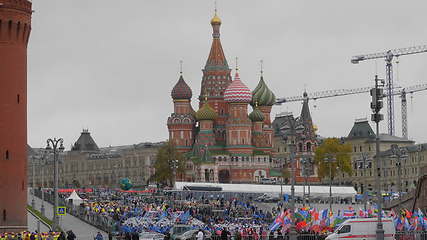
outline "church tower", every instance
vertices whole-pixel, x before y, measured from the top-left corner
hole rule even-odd
[[[0,167],[1,171],[0,178],[0,232],[7,232],[11,231],[16,232],[27,229],[27,153],[27,49],[31,28],[32,3],[27,0],[0,0],[0,105]]]
[[[235,78],[233,82],[229,85],[225,91],[224,95],[224,99],[228,104],[229,111],[229,115],[226,124],[226,134],[227,138],[226,141],[228,151],[235,153],[241,153],[252,154],[252,123],[248,116],[248,105],[251,101],[252,97],[250,89],[241,81],[238,73],[236,68]]]
[[[213,37],[211,48],[206,64],[203,70],[203,75],[202,79],[199,109],[203,104],[205,95],[209,104],[216,111],[218,115],[214,123],[214,133],[217,142],[225,142],[225,124],[228,112],[227,106],[224,100],[224,91],[232,81],[231,72],[224,54],[220,39],[220,31],[221,21],[215,10],[215,14],[211,21],[211,25],[213,29],[212,37]]]
[[[187,152],[191,150],[194,142],[195,113],[191,105],[192,92],[191,89],[184,80],[183,76],[181,71],[179,79],[172,91],[171,94],[174,104],[174,111],[168,119],[167,123],[169,131],[169,138],[175,145],[180,152]]]
[[[273,139],[273,131],[272,124],[270,116],[272,107],[275,103],[276,99],[274,93],[269,89],[264,80],[263,76],[263,72],[261,69],[261,75],[260,80],[257,86],[252,93],[252,99],[251,104],[254,108],[255,105],[264,115],[263,126],[263,138],[262,143],[257,140],[257,147],[261,148],[265,151],[271,152],[272,143]]]

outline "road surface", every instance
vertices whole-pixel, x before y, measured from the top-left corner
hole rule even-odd
[[[72,230],[77,237],[78,240],[90,240],[94,238],[99,231],[103,235],[104,239],[108,239],[108,234],[102,231],[71,215],[68,214],[60,217],[60,225],[62,229],[66,232],[67,231]],[[53,206],[49,203],[45,202],[44,204],[46,217],[52,220],[53,214]],[[35,198],[35,209],[40,211],[41,205],[42,200],[36,197]],[[28,194],[28,201],[30,205],[32,199],[32,195]]]

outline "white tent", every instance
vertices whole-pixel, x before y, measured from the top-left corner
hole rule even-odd
[[[211,183],[189,182],[176,182],[175,186],[177,190],[183,190],[185,186],[198,186],[221,187],[223,192],[237,192],[260,193],[281,193],[281,185],[272,185],[250,184],[233,184]],[[347,186],[332,186],[332,195],[335,197],[354,197],[357,193],[353,187]],[[325,197],[329,196],[329,186],[313,185],[310,188],[311,196],[318,197]],[[295,185],[295,196],[302,196],[304,191],[302,185]],[[283,185],[282,188],[283,193],[290,194],[291,192],[291,185]],[[308,189],[306,186],[306,192]]]
[[[64,200],[68,201],[66,202],[70,202],[74,205],[81,205],[79,204],[83,203],[83,199],[81,199],[78,195],[75,190],[70,194],[70,196]]]

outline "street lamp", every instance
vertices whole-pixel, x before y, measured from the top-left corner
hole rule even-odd
[[[32,168],[32,198],[31,205],[34,210],[35,208],[35,189],[34,191],[35,187],[35,158],[32,154],[31,158]]]
[[[53,158],[54,164],[54,195],[55,199],[53,209],[53,230],[58,230],[59,226],[59,220],[58,216],[56,212],[58,205],[59,198],[58,197],[58,181],[59,179],[58,174],[59,176],[58,167],[58,163],[57,154],[64,151],[63,141],[62,137],[58,139],[54,138],[53,139],[49,138],[47,141],[46,151],[52,151],[53,149],[54,160]]]
[[[423,149],[422,144],[419,144],[417,147],[417,164],[418,162],[417,167],[417,183],[419,183],[421,175],[420,172],[421,174],[421,159],[420,154]]]
[[[397,144],[393,144],[391,147],[392,155],[393,153],[392,157],[397,159],[396,164],[396,165],[398,169],[398,181],[397,179],[398,187],[398,208],[400,211],[401,207],[401,195],[402,191],[401,186],[401,160],[407,157],[407,153],[406,149],[402,148],[399,148]]]
[[[176,159],[171,159],[169,162],[169,164],[172,170],[173,176],[173,180],[172,184],[173,184],[172,188],[174,189],[176,185],[176,170],[178,167],[178,163],[180,162]]]
[[[291,202],[290,213],[292,217],[294,215],[295,207],[295,164],[296,156],[295,158],[296,152],[296,142],[305,129],[303,125],[296,126],[297,122],[292,119],[292,121],[280,128],[283,133],[283,141],[290,141],[289,146],[291,154],[290,157],[291,169]],[[296,240],[295,221],[294,221],[290,228],[289,234],[290,236],[290,240]]]
[[[370,94],[372,97],[372,101],[370,104],[373,113],[370,119],[376,123],[376,150],[375,159],[377,171],[376,178],[377,200],[378,212],[378,219],[377,223],[376,236],[377,240],[384,240],[384,231],[382,221],[382,205],[381,182],[381,171],[380,150],[379,123],[384,119],[383,115],[379,113],[383,106],[382,100],[384,96],[383,91],[384,83],[384,79],[379,79],[377,75],[375,75],[375,87],[370,90]]]
[[[327,154],[327,155],[325,159],[329,164],[329,208],[332,213],[332,163],[336,161],[336,158],[331,154]]]
[[[368,168],[367,163],[366,165],[366,160],[368,160],[368,157],[366,153],[362,153],[361,155],[363,163],[362,168],[364,179],[364,184],[363,193],[364,211],[368,210],[367,209],[367,202],[368,198],[367,191],[367,176],[365,176],[366,169]]]
[[[310,183],[308,180],[308,178],[312,164],[314,163],[312,159],[305,156],[302,156],[301,164],[303,165],[303,170],[302,172],[305,180],[304,189],[304,204],[308,204],[310,207]],[[307,194],[306,196],[305,188],[307,186]]]
[[[42,198],[41,207],[40,211],[43,216],[45,215],[44,198],[44,167],[42,166],[46,165],[46,161],[47,151],[43,151],[41,158],[39,160],[39,165],[42,184],[41,185],[41,196]]]

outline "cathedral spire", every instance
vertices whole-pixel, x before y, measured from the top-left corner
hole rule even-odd
[[[211,24],[213,29],[213,41],[211,47],[210,53],[205,66],[205,70],[228,70],[228,66],[224,53],[220,40],[220,33],[221,19],[218,17],[216,7],[215,8],[215,12],[214,16],[211,20]]]

